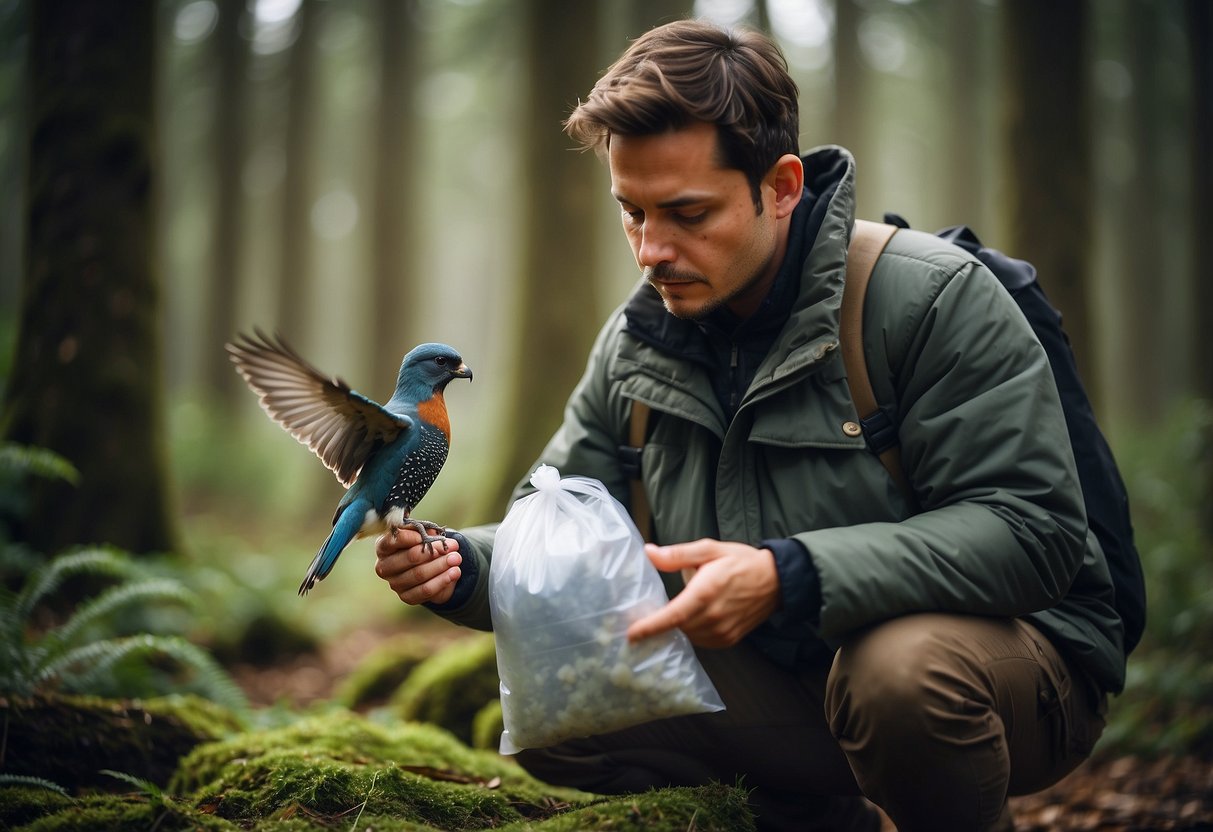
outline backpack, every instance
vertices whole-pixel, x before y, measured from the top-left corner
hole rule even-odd
[[[1095,419],[1093,409],[1082,384],[1060,313],[1050,304],[1030,264],[984,247],[970,228],[956,225],[936,234],[972,254],[995,275],[1012,296],[1046,351],[1059,393],[1074,454],[1089,523],[1104,552],[1115,590],[1114,606],[1124,625],[1124,649],[1127,656],[1141,640],[1146,620],[1146,594],[1140,558],[1134,542],[1126,489],[1110,448]],[[857,220],[848,258],[840,337],[851,391],[869,449],[877,454],[904,495],[914,497],[899,463],[897,430],[888,410],[876,405],[863,354],[862,315],[866,287],[877,258],[898,228],[908,228],[908,223],[896,215],[886,214],[884,224]]]

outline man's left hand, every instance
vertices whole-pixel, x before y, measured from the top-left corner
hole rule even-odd
[[[646,545],[646,554],[659,570],[669,572],[685,569],[697,569],[683,590],[663,608],[631,624],[627,632],[629,641],[634,642],[676,628],[681,629],[696,647],[721,648],[734,645],[777,610],[780,598],[780,587],[773,554],[769,549],[758,549],[742,543],[726,542],[706,538],[694,542],[664,546]]]

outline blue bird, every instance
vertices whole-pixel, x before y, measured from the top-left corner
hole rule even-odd
[[[336,508],[331,532],[315,557],[298,591],[301,596],[328,575],[342,551],[353,539],[406,527],[418,530],[432,555],[434,543],[445,543],[445,527],[411,518],[411,513],[435,481],[447,457],[451,435],[444,393],[447,383],[456,378],[472,379],[472,372],[452,347],[432,342],[417,346],[403,358],[393,395],[383,406],[355,391],[337,377],[327,377],[297,354],[280,336],[271,339],[257,329],[255,338],[243,334],[225,347],[237,369],[257,395],[264,410],[300,442],[310,448],[348,489]]]

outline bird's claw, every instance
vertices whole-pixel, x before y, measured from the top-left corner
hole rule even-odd
[[[441,543],[443,552],[447,552],[447,540],[445,536],[447,529],[443,526],[427,521],[406,519],[399,525],[392,525],[389,531],[394,542],[397,532],[402,528],[410,528],[419,533],[422,539],[421,544],[425,551],[432,556],[434,552],[434,543]],[[430,530],[436,534],[429,534]]]

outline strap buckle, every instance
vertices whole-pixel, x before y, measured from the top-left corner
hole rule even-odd
[[[629,480],[639,480],[641,475],[642,454],[643,448],[623,445],[617,447],[617,459],[621,470]]]
[[[898,441],[897,425],[886,408],[882,407],[867,417],[859,420],[862,431],[869,449],[872,453],[879,455],[896,446]]]

